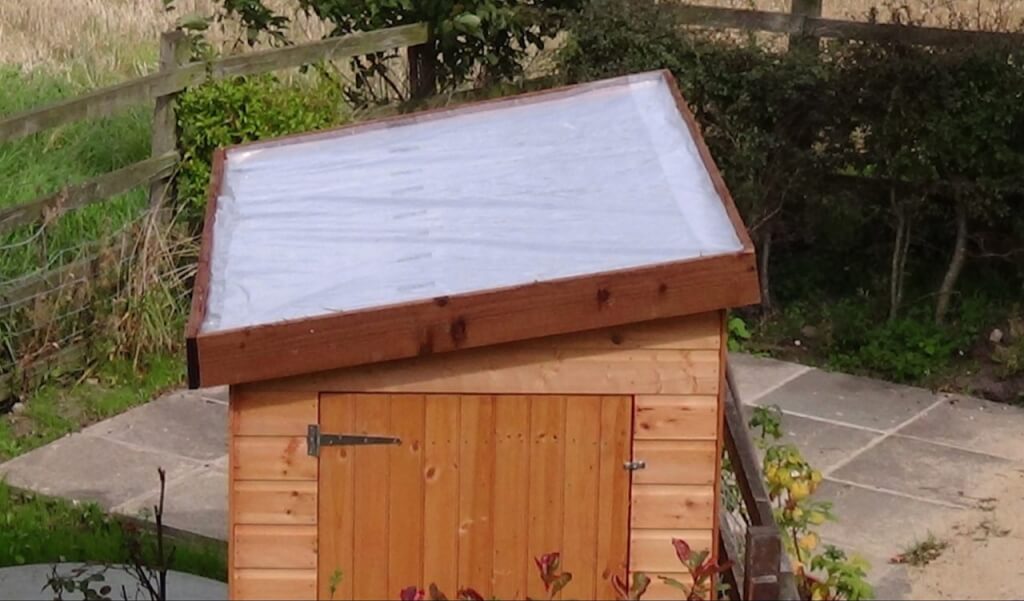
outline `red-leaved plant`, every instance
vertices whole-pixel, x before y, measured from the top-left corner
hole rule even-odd
[[[681,591],[687,601],[699,601],[711,598],[715,576],[731,567],[731,561],[721,565],[716,564],[708,551],[693,552],[690,546],[682,539],[673,539],[672,544],[679,560],[687,570],[691,578],[689,583],[683,583],[670,577],[658,576],[665,583]],[[561,570],[561,553],[548,553],[534,559],[549,599],[553,599],[572,581],[572,573]],[[621,601],[638,601],[646,594],[651,581],[645,573],[635,572],[628,581],[620,576],[613,576],[612,585]],[[426,591],[413,586],[407,587],[400,592],[400,600],[405,601],[445,601],[449,599],[433,582]],[[459,601],[483,601],[484,597],[473,588],[461,588],[457,591],[455,599]]]
[[[561,563],[560,552],[544,554],[534,559],[549,599],[553,599],[572,579],[572,574],[561,570]],[[431,583],[426,591],[415,586],[408,586],[400,592],[400,601],[448,601],[448,596],[438,588],[435,583]],[[455,599],[459,601],[484,601],[484,597],[473,588],[461,588],[457,590]]]

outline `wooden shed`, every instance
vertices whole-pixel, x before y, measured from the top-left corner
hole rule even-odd
[[[671,74],[654,72],[229,148],[217,154],[187,344],[190,387],[230,384],[230,591],[233,599],[393,599],[406,586],[436,583],[450,594],[463,585],[502,599],[545,598],[532,558],[556,551],[573,578],[566,598],[613,598],[608,579],[627,570],[684,577],[669,541],[679,538],[710,549],[716,539],[727,308],[759,301],[753,247]]]

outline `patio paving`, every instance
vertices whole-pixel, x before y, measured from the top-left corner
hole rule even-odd
[[[817,497],[833,502],[839,521],[822,527],[822,540],[866,557],[872,564],[871,576],[880,598],[901,598],[910,593],[906,567],[888,564],[888,559],[932,533],[942,533],[970,510],[1000,501],[988,496],[993,484],[1024,468],[1024,410],[970,398],[953,396],[746,355],[731,356],[741,399],[748,405],[776,405],[782,409],[784,438],[800,447],[811,463],[826,475]],[[167,524],[172,528],[223,540],[226,536],[227,473],[226,452],[226,389],[213,390],[179,391],[0,465],[0,476],[13,485],[51,495],[94,501],[118,513],[134,516],[152,505],[158,492],[156,466],[168,470]]]

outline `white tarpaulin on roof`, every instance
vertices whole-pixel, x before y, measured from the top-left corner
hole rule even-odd
[[[496,288],[740,251],[742,247],[665,81],[658,73],[624,78],[621,84],[429,119],[394,126],[267,147],[239,148],[229,151],[215,216],[208,304],[203,333]]]

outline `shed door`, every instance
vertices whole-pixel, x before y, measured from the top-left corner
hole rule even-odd
[[[622,465],[630,460],[632,397],[566,396],[359,394],[322,394],[319,420],[323,433],[374,434],[401,437],[402,445],[325,447],[321,450],[319,477],[319,598],[396,599],[400,590],[410,585],[425,588],[433,581],[452,599],[458,587],[473,587],[486,598],[547,598],[532,558],[551,552],[561,552],[563,568],[574,575],[566,594],[572,598],[615,598],[607,577],[622,573],[627,561],[630,474]]]

